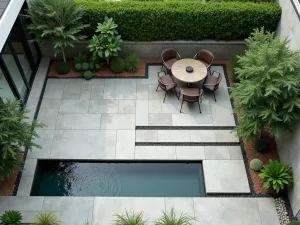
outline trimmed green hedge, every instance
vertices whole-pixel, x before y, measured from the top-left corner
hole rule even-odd
[[[205,3],[192,1],[182,2],[106,2],[78,1],[77,3],[85,8],[85,13],[83,17],[84,22],[91,25],[83,32],[90,37],[93,35],[98,23],[103,21],[105,16],[112,17],[118,25],[118,30],[121,35],[123,40],[138,41],[178,40],[196,40],[209,39],[226,40],[243,39],[249,36],[254,28],[259,28],[263,26],[266,30],[273,31],[276,29],[281,13],[281,9],[278,3],[263,3],[259,4],[255,3],[228,2],[212,3]]]

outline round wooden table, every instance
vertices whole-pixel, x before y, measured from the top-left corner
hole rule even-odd
[[[188,59],[182,59],[175,62],[172,66],[171,70],[174,77],[183,82],[190,83],[194,83],[200,81],[206,77],[207,75],[207,68],[205,65],[205,64],[198,60],[192,59],[186,58]],[[189,66],[193,67],[193,72],[187,72],[186,69],[187,66]]]

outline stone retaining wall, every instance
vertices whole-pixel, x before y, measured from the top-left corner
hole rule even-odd
[[[211,51],[215,55],[215,59],[229,59],[233,56],[240,53],[244,52],[245,48],[245,41],[218,41],[209,40],[205,41],[167,41],[145,42],[140,42],[124,41],[121,46],[121,55],[126,55],[130,53],[136,53],[139,57],[147,59],[159,58],[161,53],[163,49],[170,48],[174,48],[178,51],[181,56],[185,58],[194,56],[198,50],[203,49],[207,49]],[[76,44],[75,48],[68,48],[66,52],[67,57],[72,57],[78,54],[78,52],[87,52],[86,45],[87,47],[87,42],[81,42]],[[40,45],[41,51],[43,56],[53,57],[53,47],[49,44]]]

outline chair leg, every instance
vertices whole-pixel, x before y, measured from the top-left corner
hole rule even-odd
[[[215,92],[213,92],[215,103],[217,101],[215,96]]]
[[[183,103],[183,99],[182,101],[181,107],[180,110],[180,114],[182,109]]]
[[[198,103],[200,113],[202,113],[201,110],[199,100]]]
[[[156,89],[156,91],[157,91],[159,87],[159,83]]]
[[[166,91],[165,94],[163,102],[165,102],[166,97],[167,93]]]
[[[179,101],[179,97],[178,94],[176,90],[176,88],[174,88],[175,93]]]

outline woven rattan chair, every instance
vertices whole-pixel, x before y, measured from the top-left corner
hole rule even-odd
[[[181,113],[184,100],[186,102],[196,102],[198,103],[200,114],[201,112],[200,102],[202,102],[202,89],[196,88],[181,88],[180,91],[183,97],[182,100],[181,108],[180,109],[180,113]]]
[[[215,91],[217,90],[222,79],[221,73],[214,71],[211,76],[207,76],[204,82],[203,87],[205,89],[211,92],[213,92],[214,98],[216,103]],[[218,74],[218,76],[214,76],[214,74]]]
[[[194,57],[194,59],[200,60],[201,62],[205,64],[210,75],[212,75],[211,72],[211,66],[213,62],[214,58],[214,56],[210,51],[206,50],[202,50],[198,52]]]
[[[171,69],[173,64],[177,61],[181,59],[181,58],[177,51],[174,49],[168,48],[170,49],[165,49],[161,54],[162,65],[161,70],[164,68],[166,68],[168,73],[171,73]]]
[[[165,102],[166,97],[167,93],[167,92],[174,91],[178,99],[179,99],[179,97],[176,90],[177,85],[171,76],[171,75],[166,74],[164,71],[160,71],[162,72],[158,72],[157,77],[158,81],[158,85],[156,89],[157,92],[159,87],[164,91],[165,91],[165,94],[163,102]]]

